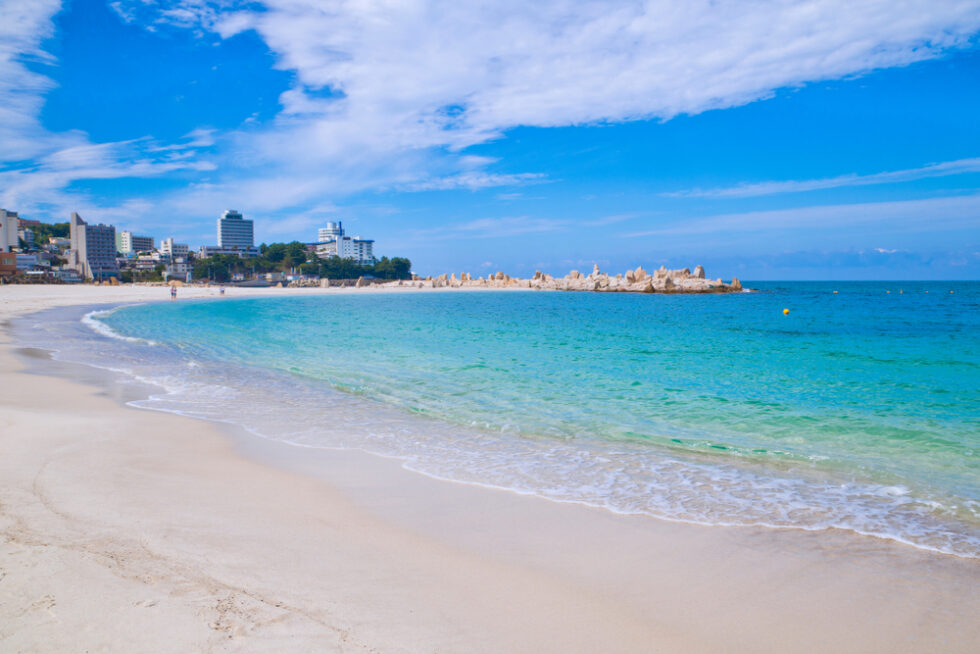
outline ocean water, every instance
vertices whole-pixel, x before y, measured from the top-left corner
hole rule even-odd
[[[836,283],[755,283],[760,292],[727,295],[685,296],[540,292],[469,292],[325,295],[170,302],[97,311],[62,310],[33,318],[19,330],[27,344],[58,350],[58,357],[114,370],[124,379],[152,383],[160,390],[137,405],[238,424],[258,435],[304,447],[355,448],[403,459],[406,466],[429,475],[629,513],[715,525],[764,525],[776,528],[845,529],[959,556],[980,557],[980,283]]]

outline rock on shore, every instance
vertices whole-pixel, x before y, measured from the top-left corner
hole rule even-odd
[[[455,273],[423,278],[416,276],[410,281],[389,282],[388,285],[410,285],[433,288],[527,288],[545,290],[652,293],[716,293],[739,292],[743,290],[740,282],[736,277],[728,284],[719,279],[706,279],[704,268],[696,265],[693,274],[689,268],[670,270],[662,267],[650,273],[639,267],[621,274],[611,275],[600,271],[598,265],[594,265],[591,273],[587,275],[574,269],[563,277],[559,278],[537,271],[531,279],[512,277],[502,272],[490,274],[485,278],[472,276],[468,273]]]

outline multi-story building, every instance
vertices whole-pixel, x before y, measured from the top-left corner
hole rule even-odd
[[[165,272],[167,279],[179,279],[183,281],[190,282],[192,279],[192,264],[184,260],[178,260],[166,265]]]
[[[18,247],[18,236],[19,224],[17,212],[0,209],[0,252],[9,252]]]
[[[219,248],[228,249],[245,249],[254,247],[253,220],[244,220],[242,214],[234,210],[226,210],[217,222],[217,242]]]
[[[18,230],[18,234],[19,240],[23,242],[27,249],[34,249],[35,245],[35,232],[29,227],[21,226]]]
[[[341,222],[327,222],[326,227],[318,229],[318,242],[327,242],[342,237],[344,234]]]
[[[11,252],[0,251],[0,275],[11,275],[17,272],[17,256],[15,253]]]
[[[141,252],[148,252],[154,250],[155,246],[153,238],[148,236],[140,236],[128,231],[121,231],[116,233],[115,241],[117,251],[125,255],[132,255]]]
[[[16,265],[18,270],[22,271],[35,270],[39,268],[50,268],[50,262],[41,262],[36,254],[16,254]]]
[[[69,249],[71,245],[71,238],[55,237],[51,236],[53,237],[49,237],[49,247],[56,249],[60,251]]]
[[[358,236],[351,237],[345,236],[341,222],[328,222],[326,227],[318,230],[318,241],[316,245],[316,253],[318,257],[323,258],[335,257],[352,259],[360,265],[370,265],[376,262],[373,253],[374,239],[363,239]]]
[[[102,224],[88,225],[76,212],[72,212],[69,224],[71,243],[71,248],[68,253],[68,266],[77,271],[83,278],[100,280],[118,275],[119,270],[116,258],[116,250],[115,227]]]
[[[189,254],[189,245],[183,244],[175,243],[173,238],[167,238],[162,242],[160,250],[161,254],[172,259],[181,258],[186,258]]]

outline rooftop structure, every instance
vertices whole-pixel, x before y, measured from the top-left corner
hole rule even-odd
[[[325,242],[343,237],[344,233],[342,226],[342,222],[327,222],[325,228],[320,228],[318,231],[318,242]]]
[[[217,243],[219,248],[227,249],[240,248],[250,248],[254,246],[253,220],[244,220],[240,212],[233,210],[226,210],[217,222]]]

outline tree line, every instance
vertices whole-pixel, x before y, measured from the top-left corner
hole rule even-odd
[[[306,275],[317,275],[321,278],[332,279],[355,279],[362,276],[370,276],[388,280],[407,279],[411,277],[411,263],[409,259],[400,257],[383,257],[371,265],[360,265],[353,260],[334,257],[320,259],[313,253],[309,252],[304,244],[298,241],[287,243],[260,244],[260,257],[244,258],[229,254],[222,254],[195,260],[192,272],[194,279],[210,279],[216,281],[229,281],[236,273],[247,277],[272,272],[295,272]]]

